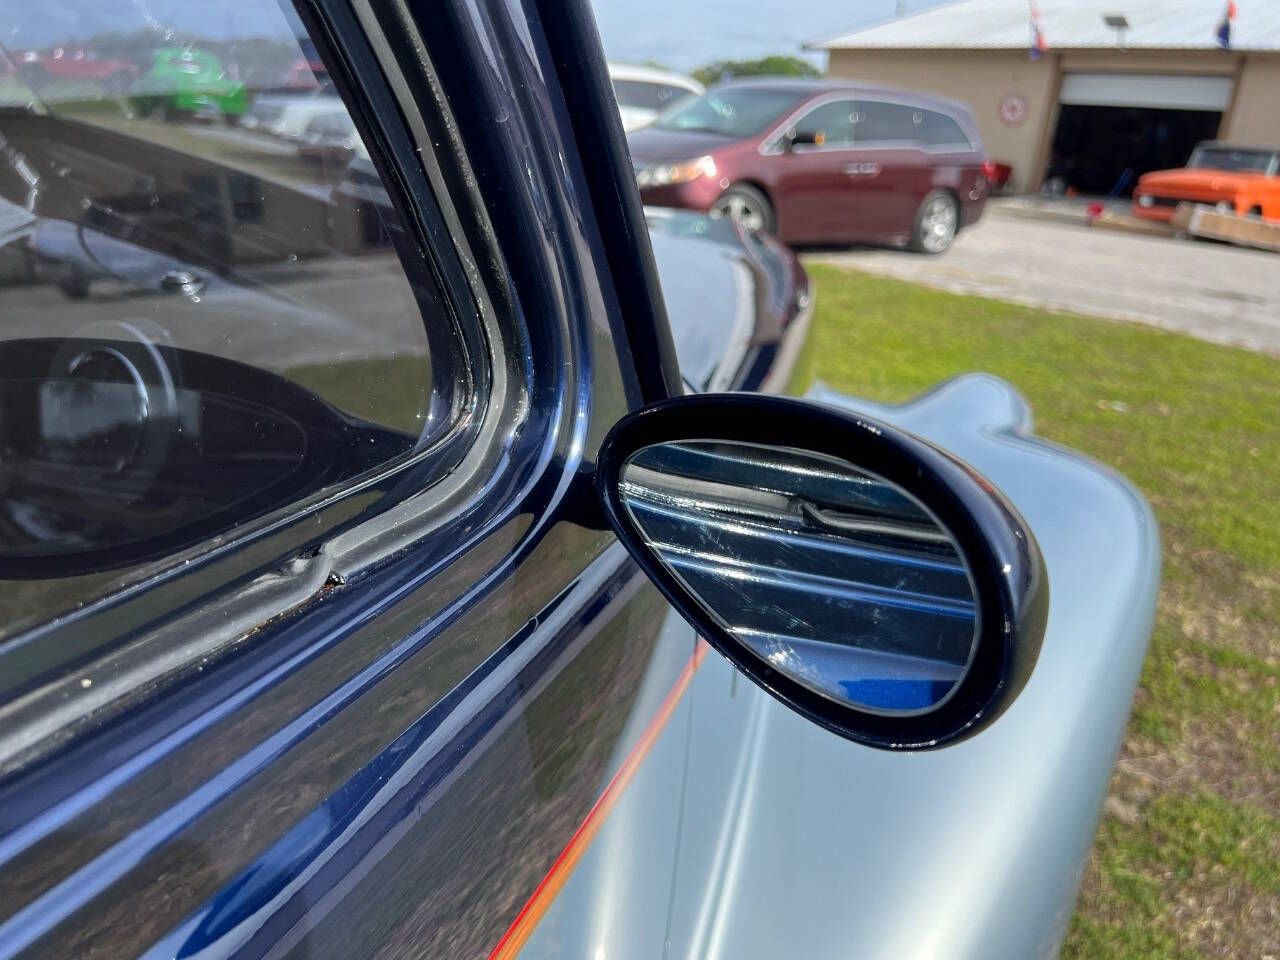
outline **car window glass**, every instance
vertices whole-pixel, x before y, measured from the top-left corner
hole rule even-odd
[[[770,124],[778,122],[790,108],[802,99],[803,93],[790,90],[775,90],[746,87],[730,88],[709,91],[701,96],[680,102],[663,113],[654,123],[654,128],[695,132],[704,132],[733,137],[753,136],[765,130]]]
[[[819,105],[797,121],[794,127],[797,136],[807,143],[811,142],[819,146],[830,146],[847,145],[852,141],[853,119],[853,105],[851,101],[837,100]]]
[[[1192,168],[1221,170],[1235,172],[1271,172],[1276,168],[1277,154],[1264,151],[1232,148],[1224,146],[1207,146],[1196,149],[1187,165]]]
[[[968,145],[969,141],[963,130],[955,119],[939,112],[927,110],[918,110],[915,116],[919,118],[916,124],[916,138],[927,146],[941,146]]]
[[[692,95],[688,91],[672,85],[643,81],[615,79],[613,85],[618,103],[622,106],[658,111],[666,108],[682,98]]]
[[[165,4],[162,22],[131,4],[101,6],[73,71],[65,65],[83,6],[55,0],[62,17],[18,17],[5,38],[21,52],[3,86],[0,148],[0,459],[0,637],[128,583],[175,553],[215,542],[425,447],[449,426],[450,397],[465,381],[428,342],[451,325],[440,292],[408,277],[396,250],[404,228],[341,99],[325,87],[327,72],[293,12],[271,0],[243,0],[212,13],[195,0]]]
[[[916,139],[916,109],[906,105],[876,101],[858,101],[853,140],[860,143],[881,142],[908,142]]]

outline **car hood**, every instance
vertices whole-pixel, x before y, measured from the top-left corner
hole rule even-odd
[[[1256,187],[1260,181],[1268,179],[1264,174],[1204,169],[1181,168],[1144,174],[1139,180],[1138,186],[1140,190],[1151,191],[1169,190],[1176,191],[1199,191],[1211,193],[1224,193]]]
[[[645,214],[682,377],[691,388],[700,392],[757,387],[751,378],[760,376],[755,354],[776,348],[786,327],[808,294],[809,280],[793,254],[765,237],[743,234],[730,221],[679,211],[648,209]]]
[[[732,138],[712,133],[661,129],[651,125],[630,133],[628,142],[633,162],[637,167],[656,162],[668,162],[689,159],[710,153],[736,141]]]
[[[669,235],[651,232],[651,240],[682,377],[697,390],[724,390],[729,386],[716,371],[730,372],[740,364],[755,330],[754,289],[758,280],[743,257],[725,246],[692,237]]]

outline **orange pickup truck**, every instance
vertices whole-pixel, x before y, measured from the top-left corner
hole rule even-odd
[[[1136,216],[1153,220],[1169,221],[1178,205],[1183,201],[1212,205],[1222,211],[1280,221],[1280,149],[1242,146],[1223,142],[1211,141],[1198,144],[1185,168],[1152,172],[1141,176],[1133,194],[1133,211]]]

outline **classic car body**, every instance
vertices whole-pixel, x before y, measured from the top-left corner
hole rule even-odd
[[[58,47],[47,51],[26,51],[17,57],[17,72],[23,81],[37,90],[42,89],[52,80],[90,81],[110,93],[122,93],[137,79],[139,71],[135,63],[117,59],[100,57],[91,51],[80,48]]]
[[[361,1],[323,0],[305,15],[371,153],[331,193],[241,181],[161,148],[127,151],[118,135],[23,112],[0,118],[7,149],[0,215],[9,242],[0,299],[27,307],[0,352],[51,351],[50,338],[104,338],[102,324],[128,322],[141,339],[122,354],[180,353],[193,391],[210,369],[268,385],[294,361],[377,361],[397,346],[368,343],[423,307],[430,337],[430,422],[413,451],[369,473],[341,443],[330,448],[331,481],[291,474],[293,505],[147,539],[135,565],[74,550],[35,571],[3,539],[4,619],[0,627],[0,957],[397,957],[484,956],[1021,958],[1053,955],[1066,927],[1146,647],[1158,578],[1158,539],[1150,511],[1125,480],[1031,434],[1030,414],[1010,386],[980,374],[952,381],[902,408],[881,407],[816,389],[815,401],[867,411],[945,446],[1003,488],[1040,540],[1051,596],[1039,663],[1007,711],[965,742],[924,753],[875,751],[806,721],[708,651],[598,520],[586,476],[606,433],[629,409],[709,385],[777,389],[786,383],[813,306],[801,270],[774,248],[695,218],[652,222],[651,247],[590,13],[584,2],[457,0],[380,17]],[[364,447],[414,443],[413,424],[383,424],[339,383],[298,381],[281,389],[333,434]],[[742,284],[737,305],[675,310],[682,288],[709,299],[712,276]],[[60,162],[70,171],[61,200],[31,185]],[[742,303],[774,298],[744,337]],[[152,255],[163,269],[157,291],[137,265]],[[194,237],[177,228],[188,209],[209,227]],[[18,514],[28,537],[57,539]]]
[[[162,48],[156,52],[150,68],[138,78],[128,95],[137,111],[144,114],[158,113],[173,116],[190,115],[235,120],[245,111],[248,101],[245,86],[229,78],[217,57],[205,51],[185,48]]]
[[[255,114],[256,128],[286,139],[296,141],[301,140],[312,120],[338,112],[345,112],[340,98],[324,92],[322,87],[319,92],[311,92],[301,96],[278,95],[262,98],[269,101],[258,113],[258,100],[251,105],[246,116]]]
[[[1215,141],[1198,144],[1185,168],[1145,173],[1139,180],[1133,196],[1133,213],[1140,218],[1168,222],[1179,204],[1185,202],[1210,205],[1227,212],[1242,216],[1257,216],[1271,220],[1280,220],[1280,149],[1246,146]]]
[[[815,304],[809,279],[796,257],[774,238],[744,230],[730,221],[682,211],[646,208],[646,217],[682,377],[692,391],[781,389],[788,364],[777,359],[782,343],[797,343],[803,338]]]

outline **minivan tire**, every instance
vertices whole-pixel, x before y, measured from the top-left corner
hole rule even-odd
[[[949,248],[959,228],[959,206],[954,196],[947,191],[939,189],[929,192],[921,202],[914,221],[909,246],[915,252],[935,255],[940,254]]]
[[[762,191],[748,184],[734,184],[718,197],[711,207],[712,215],[729,217],[749,231],[761,230],[772,234],[776,229],[776,218],[771,203]]]

